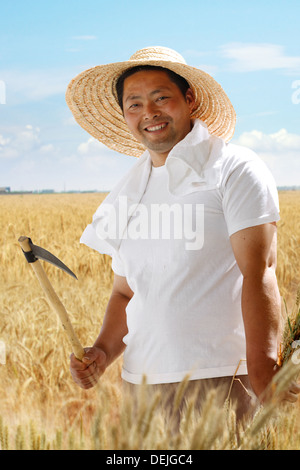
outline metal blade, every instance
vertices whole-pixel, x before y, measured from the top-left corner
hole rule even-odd
[[[35,245],[29,240],[30,245],[33,253],[36,257],[47,262],[48,262],[61,269],[76,279],[77,279],[77,276],[60,260],[51,253],[48,251],[36,245]]]

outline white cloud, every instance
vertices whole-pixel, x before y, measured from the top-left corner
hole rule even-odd
[[[265,134],[261,131],[255,130],[241,134],[237,139],[233,140],[233,143],[247,147],[256,152],[265,162],[272,172],[278,186],[289,186],[300,185],[300,135],[298,134],[289,133],[286,129],[280,129],[278,132],[270,134]]]
[[[7,136],[0,135],[0,159],[14,159],[31,157],[42,154],[44,156],[50,153],[53,154],[55,150],[53,144],[42,142],[40,135],[40,129],[31,125],[27,125],[23,127],[12,129]]]
[[[83,162],[90,171],[99,171],[99,168],[111,169],[117,169],[117,162],[115,157],[116,153],[108,148],[102,143],[92,137],[87,140],[79,145],[77,150],[79,155],[83,158]]]
[[[59,176],[58,162],[60,157],[58,148],[50,142],[45,141],[42,130],[29,124],[24,126],[1,127],[0,152],[1,171],[0,176],[3,185],[11,187],[13,191],[20,190],[31,190],[52,187],[51,181],[54,183]]]
[[[0,127],[0,156],[1,168],[0,177],[2,186],[10,186],[13,191],[20,190],[29,190],[49,188],[59,191],[64,189],[85,190],[95,189],[108,191],[114,186],[136,160],[134,157],[130,158],[112,151],[92,137],[76,145],[70,146],[69,142],[51,142],[45,138],[43,130],[29,124],[25,126]]]
[[[25,127],[21,128],[17,131],[6,137],[0,136],[0,159],[7,159],[16,158],[20,156],[33,151],[40,147],[40,142],[39,137],[40,129],[36,127],[36,128],[30,125],[26,125]]]
[[[60,94],[64,94],[69,83],[78,71],[73,73],[71,70],[58,69],[60,70],[53,69],[43,70],[45,69],[28,70],[10,69],[8,70],[1,70],[1,77],[5,83],[6,87],[6,104],[13,105],[23,103],[30,101],[38,101],[48,97]]]
[[[249,146],[253,150],[278,152],[285,151],[296,151],[300,152],[300,135],[288,133],[287,129],[282,129],[277,132],[272,134],[265,134],[262,132],[257,130],[253,130],[250,132],[245,132],[240,136],[238,140],[241,145]]]
[[[267,43],[240,43],[236,42],[223,45],[221,48],[222,56],[232,60],[231,67],[234,71],[243,72],[280,69],[290,73],[299,73],[300,69],[300,56],[289,56],[285,54],[284,46]]]
[[[40,147],[40,152],[44,154],[46,154],[54,151],[55,149],[53,145],[54,144],[45,144]]]
[[[92,154],[98,154],[104,151],[107,151],[107,147],[105,145],[98,141],[94,138],[90,137],[86,142],[81,143],[78,147],[78,152],[83,155]]]
[[[4,138],[1,134],[0,137],[0,149],[2,145],[3,147],[9,143],[10,141],[10,139],[8,138]]]
[[[22,127],[16,126],[9,128],[0,127],[0,151],[1,171],[0,176],[3,186],[11,186],[13,190],[24,189],[35,189],[52,188],[58,191],[65,189],[78,189],[85,190],[89,189],[110,190],[137,160],[133,157],[129,157],[114,152],[92,137],[88,137],[79,144],[70,145],[61,141],[57,144],[46,139],[42,129],[29,124]],[[278,185],[300,185],[300,134],[292,134],[285,129],[281,129],[277,132],[269,134],[254,130],[242,134],[232,142],[252,149],[266,162],[273,174]]]

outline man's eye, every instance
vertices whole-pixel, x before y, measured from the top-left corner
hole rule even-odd
[[[158,98],[158,101],[162,101],[168,98],[166,96],[162,96]]]
[[[129,108],[131,109],[135,108],[139,106],[137,103],[133,103],[132,106],[131,104]]]

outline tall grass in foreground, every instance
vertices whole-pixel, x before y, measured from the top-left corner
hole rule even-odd
[[[38,427],[34,420],[29,419],[12,428],[0,417],[0,445],[2,450],[123,450],[288,450],[299,448],[300,432],[297,421],[297,415],[287,406],[279,405],[277,399],[288,383],[299,374],[300,367],[290,362],[280,373],[273,385],[277,392],[271,402],[258,410],[253,420],[237,425],[234,409],[229,402],[221,408],[217,401],[217,390],[212,390],[208,394],[201,413],[196,412],[192,399],[187,402],[183,412],[180,427],[175,433],[172,418],[166,416],[158,406],[158,395],[154,395],[150,402],[146,398],[146,384],[142,387],[136,411],[129,396],[120,396],[110,385],[97,388],[98,404],[94,409],[89,425],[84,425],[82,412],[78,414],[72,425],[64,430],[60,427],[47,434],[44,428]],[[177,396],[177,401],[183,398]]]
[[[294,309],[290,313],[286,310],[286,322],[285,326],[283,330],[282,341],[282,348],[280,352],[280,361],[279,361],[282,365],[285,364],[294,356],[294,360],[300,362],[300,357],[297,351],[300,346],[300,288],[297,293],[295,305]]]
[[[70,346],[58,319],[47,304],[39,285],[20,250],[18,239],[20,235],[30,236],[33,242],[46,248],[64,261],[78,276],[78,282],[48,264],[44,267],[54,287],[69,313],[76,331],[83,345],[91,345],[97,336],[109,297],[113,280],[109,258],[96,253],[77,242],[104,196],[97,194],[68,195],[2,196],[0,200],[1,217],[0,222],[0,340],[6,344],[6,364],[0,364],[0,449],[7,449],[203,449],[300,449],[299,405],[279,407],[276,400],[258,412],[253,421],[246,423],[239,433],[240,439],[237,443],[237,425],[233,407],[218,407],[216,392],[210,393],[201,415],[197,414],[191,401],[187,403],[179,430],[175,432],[173,424],[160,410],[157,396],[146,402],[142,392],[137,411],[133,406],[131,399],[122,393],[120,378],[121,359],[109,368],[96,388],[86,391],[79,389],[72,381],[69,371]],[[297,289],[300,285],[299,270],[300,248],[300,192],[280,193],[281,207],[281,220],[278,225],[278,280],[281,294],[290,313],[290,323],[292,327],[294,319],[292,313]],[[278,393],[285,382],[298,372],[291,362],[282,372],[282,381],[274,386]]]

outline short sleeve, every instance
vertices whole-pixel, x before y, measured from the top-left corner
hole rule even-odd
[[[112,263],[111,267],[115,274],[125,277],[125,272],[124,265],[122,261],[118,252],[115,252],[112,256]]]
[[[273,177],[266,165],[256,154],[250,151],[246,151],[241,148],[242,157],[236,158],[234,165],[231,160],[230,171],[227,167],[227,175],[223,187],[223,210],[228,230],[229,236],[238,231],[246,228],[271,222],[275,222],[280,219],[279,212],[279,203],[277,187]]]

